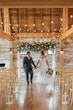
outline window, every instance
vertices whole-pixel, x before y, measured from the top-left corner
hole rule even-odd
[[[52,55],[51,54],[53,53],[56,54],[56,48],[54,49],[50,49],[52,48],[48,49],[48,54]]]

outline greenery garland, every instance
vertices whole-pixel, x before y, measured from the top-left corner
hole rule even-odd
[[[56,43],[54,42],[40,42],[42,43],[38,42],[29,43],[27,42],[18,42],[17,45],[17,51],[21,52],[26,50],[29,51],[27,50],[35,51],[39,51],[44,50],[45,51],[49,49],[52,49],[54,52],[54,50],[56,47]]]

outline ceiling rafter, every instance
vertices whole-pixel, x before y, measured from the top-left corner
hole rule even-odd
[[[22,8],[58,8],[69,7],[73,7],[73,0],[66,0],[66,2],[63,0],[49,0],[51,1],[47,0],[41,0],[43,1],[39,0],[35,1],[37,0],[26,0],[28,1],[24,0],[20,1],[22,0],[11,0],[13,1],[9,0],[0,0],[0,7],[8,7],[12,8],[10,7],[15,8],[19,7]]]
[[[15,34],[15,36],[16,38],[21,37],[40,37],[38,38],[42,37],[47,38],[47,37],[50,38],[52,37],[52,33],[42,33],[44,34],[40,33],[19,33]],[[61,33],[57,32],[53,34],[53,39],[54,37],[59,38],[61,35]]]
[[[72,36],[73,34],[73,27],[71,28],[65,32],[62,36],[61,41],[63,41]]]

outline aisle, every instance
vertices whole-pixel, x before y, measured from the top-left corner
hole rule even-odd
[[[13,93],[12,92],[13,100],[13,104],[9,105],[5,104],[5,97],[3,93],[1,93],[0,110],[71,110],[73,109],[69,109],[68,106],[62,106],[61,102],[61,98],[58,94],[54,94],[54,96],[52,92],[48,93],[47,92],[47,88],[46,90],[47,85],[32,84],[31,86],[31,84],[28,86],[26,85],[24,80],[23,79],[25,78],[21,78],[20,80],[19,78],[19,88],[17,92]],[[1,102],[2,100],[2,104]]]

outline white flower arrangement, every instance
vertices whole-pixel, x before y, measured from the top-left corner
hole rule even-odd
[[[17,43],[17,51],[21,52],[22,51],[27,50],[36,51],[47,50],[51,48],[54,52],[54,50],[56,47],[56,43],[51,41],[52,42],[40,42],[42,43],[35,42],[31,43],[31,44],[27,42],[21,42]]]

